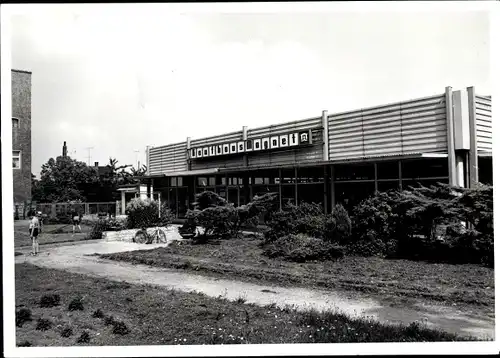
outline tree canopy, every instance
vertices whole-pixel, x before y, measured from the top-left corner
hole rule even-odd
[[[32,175],[32,200],[40,202],[61,202],[76,201],[99,202],[113,201],[119,199],[117,189],[120,185],[137,183],[139,181],[134,177],[146,175],[146,166],[139,169],[134,168],[130,165],[119,165],[118,160],[114,158],[110,158],[108,163],[101,172],[98,167],[91,167],[82,162],[68,157],[59,156],[56,158],[50,158],[46,163],[42,165],[40,180],[36,180]]]

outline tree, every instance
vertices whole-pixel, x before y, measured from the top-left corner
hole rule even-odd
[[[87,166],[84,162],[77,161],[68,157],[58,156],[56,159],[50,158],[47,163],[42,165],[41,176],[40,180],[35,182],[35,189],[33,193],[33,199],[42,202],[66,202],[76,200],[86,200],[86,191],[98,182],[98,177],[95,169]]]

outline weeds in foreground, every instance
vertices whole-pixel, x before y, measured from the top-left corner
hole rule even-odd
[[[19,347],[31,347],[32,345],[32,343],[26,340],[22,342],[17,345]]]
[[[57,294],[49,294],[42,296],[40,300],[40,307],[45,308],[49,308],[54,307],[60,305],[60,300],[61,302],[60,296]]]
[[[100,309],[95,310],[92,314],[92,317],[95,318],[104,318],[104,314],[102,310]]]
[[[65,327],[61,332],[61,336],[66,338],[71,336],[72,334],[73,336],[73,331],[71,327]]]
[[[68,307],[68,310],[71,311],[76,311],[78,310],[83,311],[84,309],[83,302],[83,298],[79,297],[77,297],[71,301]]]
[[[16,311],[16,326],[18,327],[22,327],[24,323],[28,321],[32,321],[32,315],[31,310],[30,310],[26,308],[23,308],[18,311]]]
[[[86,331],[85,331],[78,337],[77,342],[78,343],[89,343],[90,341],[90,334]]]
[[[119,321],[115,321],[113,322],[113,326],[112,333],[114,334],[121,335],[125,335],[129,333],[130,331],[129,329],[124,322]]]
[[[52,323],[50,320],[42,318],[39,318],[37,322],[36,329],[36,330],[45,331],[51,328],[52,327]]]

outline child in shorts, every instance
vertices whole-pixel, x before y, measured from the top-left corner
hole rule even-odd
[[[40,221],[38,217],[34,212],[31,216],[31,218],[29,226],[30,237],[32,241],[32,255],[34,256],[38,255],[39,251],[39,243],[38,236],[40,232]]]
[[[82,232],[80,224],[81,220],[81,215],[80,215],[75,211],[74,210],[72,214],[73,226],[73,237],[75,233],[75,229],[77,226],[81,234],[81,232]]]

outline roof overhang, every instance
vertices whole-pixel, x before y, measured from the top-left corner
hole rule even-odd
[[[492,152],[478,152],[478,156],[481,157],[492,157]]]
[[[219,168],[211,168],[207,169],[193,170],[184,171],[170,172],[157,175],[149,175],[136,177],[136,178],[141,179],[154,179],[167,177],[188,176],[209,175],[218,173],[220,171]]]

